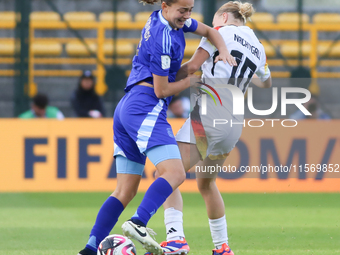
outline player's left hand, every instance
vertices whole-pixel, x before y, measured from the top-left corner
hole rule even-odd
[[[227,63],[227,61],[230,66],[237,66],[237,63],[234,57],[227,51],[225,52],[220,52],[220,53],[215,59],[215,63],[217,63],[219,61],[223,61],[225,63]]]

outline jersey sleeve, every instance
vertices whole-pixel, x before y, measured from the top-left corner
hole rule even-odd
[[[183,29],[183,32],[187,33],[188,32],[194,32],[196,31],[198,26],[198,22],[194,19],[190,18],[185,22]]]
[[[201,40],[201,41],[198,47],[200,47],[209,53],[210,56],[213,56],[214,52],[218,49],[205,37],[204,36]]]
[[[260,79],[263,82],[267,80],[271,75],[271,74],[267,61],[267,59],[263,45],[261,43],[261,50],[262,54],[260,55],[264,56],[261,58],[261,64],[259,68],[256,72],[256,74]]]
[[[265,57],[264,60],[265,61],[262,61],[260,68],[256,71],[256,75],[259,77],[262,82],[266,81],[271,75],[271,73],[267,62],[267,58]],[[265,53],[264,55],[265,56]]]
[[[171,63],[171,38],[170,34],[167,29],[163,29],[163,33],[159,33],[162,35],[157,36],[156,40],[154,40],[153,46],[150,50],[150,72],[157,75],[162,76],[169,76],[170,67]]]

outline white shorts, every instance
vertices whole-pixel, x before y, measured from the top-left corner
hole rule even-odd
[[[232,127],[230,121],[225,124],[219,124],[213,125],[214,117],[213,115],[209,115],[201,116],[202,123],[204,128],[207,140],[207,150],[206,155],[211,159],[220,159],[225,158],[230,151],[234,148],[240,137],[242,132],[243,125],[240,120],[234,119],[230,113],[228,117],[224,113],[224,119],[233,120],[234,124],[233,123]],[[196,140],[193,129],[191,124],[191,120],[189,117],[184,124],[178,132],[176,136],[176,142],[182,142],[187,143],[196,144]]]

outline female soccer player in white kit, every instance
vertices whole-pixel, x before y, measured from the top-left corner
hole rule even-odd
[[[213,125],[213,119],[226,119],[230,122],[243,123],[243,116],[232,114],[232,95],[228,89],[216,85],[227,84],[236,86],[245,94],[251,80],[256,85],[263,88],[271,88],[271,75],[267,64],[264,48],[252,30],[244,24],[249,19],[255,11],[250,3],[233,2],[231,1],[221,6],[214,16],[213,25],[222,36],[228,49],[237,62],[238,66],[230,66],[220,62],[214,63],[214,59],[218,54],[217,49],[204,37],[197,50],[189,62],[185,63],[177,74],[177,78],[181,79],[187,75],[195,72],[202,66],[203,76],[203,83],[213,86],[221,98],[223,105],[216,105],[212,98],[206,96],[207,114],[195,113],[199,116],[204,129],[206,144],[202,144],[202,138],[194,131],[198,121],[189,118],[176,135],[184,166],[187,172],[196,162],[202,166],[222,166],[227,156],[235,146],[241,135],[243,125]],[[224,203],[215,181],[218,173],[209,174],[196,173],[198,188],[206,204],[212,238],[214,244],[213,255],[229,255],[234,254],[228,246],[227,223],[226,223]],[[168,241],[161,243],[165,254],[187,254],[190,249],[184,238],[182,213],[183,203],[180,192],[177,188],[164,204],[165,212],[165,221]],[[198,105],[202,106],[202,98],[198,98]]]

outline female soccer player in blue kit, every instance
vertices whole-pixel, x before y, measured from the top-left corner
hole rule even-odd
[[[184,32],[191,32],[206,37],[218,48],[220,53],[216,60],[220,60],[231,65],[236,65],[234,58],[230,55],[220,34],[215,30],[189,17],[194,5],[194,0],[161,0],[161,10],[153,12],[145,25],[136,54],[133,59],[132,70],[125,89],[126,94],[119,103],[114,114],[114,154],[116,162],[117,176],[117,188],[101,207],[85,248],[78,254],[85,255],[95,255],[99,244],[111,231],[123,210],[136,194],[147,156],[156,167],[160,176],[151,184],[135,214],[122,225],[124,235],[139,241],[147,251],[157,254],[163,254],[161,246],[149,235],[153,232],[146,225],[152,216],[164,202],[167,198],[185,179],[185,173],[178,147],[170,125],[166,119],[166,112],[173,95],[188,88],[199,80],[196,76],[191,75],[184,79],[175,82],[176,75],[182,64],[185,45]],[[140,1],[150,3],[158,2],[151,0]]]

